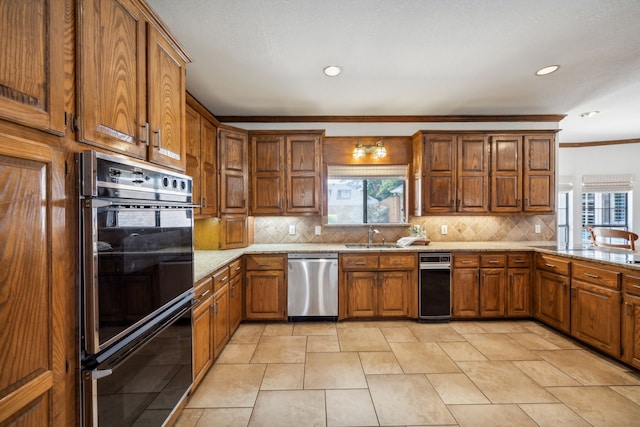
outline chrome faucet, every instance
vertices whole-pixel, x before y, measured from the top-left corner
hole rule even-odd
[[[373,236],[374,234],[378,234],[380,233],[379,230],[371,228],[373,227],[371,225],[368,230],[368,245],[372,245],[373,243]]]

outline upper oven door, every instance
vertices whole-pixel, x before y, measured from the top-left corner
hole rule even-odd
[[[83,283],[84,349],[87,354],[95,354],[123,337],[137,326],[145,322],[192,290],[193,284],[193,207],[157,206],[145,201],[145,206],[133,204],[125,205],[103,199],[84,199],[82,205],[84,278]]]

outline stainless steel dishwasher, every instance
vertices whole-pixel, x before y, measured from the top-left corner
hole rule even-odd
[[[290,320],[310,320],[314,318],[322,318],[328,320],[336,320],[338,315],[338,253],[297,253],[288,255],[288,315]]]

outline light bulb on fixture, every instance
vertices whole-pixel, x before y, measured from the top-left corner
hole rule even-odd
[[[373,155],[375,159],[379,159],[383,158],[387,156],[387,151],[381,139],[376,145],[374,150],[374,154]]]
[[[364,157],[366,150],[365,152],[365,148],[360,141],[358,143],[354,149],[353,153],[353,157],[357,159],[360,158]]]
[[[383,158],[387,156],[387,151],[381,138],[375,145],[363,145],[359,140],[355,147],[353,153],[353,157],[357,159],[361,158],[365,156],[365,154],[373,154],[374,159],[377,160]]]

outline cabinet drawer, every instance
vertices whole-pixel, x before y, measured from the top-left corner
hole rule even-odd
[[[480,256],[480,266],[484,268],[493,268],[504,267],[506,264],[506,255],[502,254],[484,254]]]
[[[636,273],[628,273],[623,275],[622,284],[623,282],[623,290],[627,293],[635,295],[640,296],[640,272]]]
[[[378,268],[378,255],[362,254],[350,254],[348,255],[342,255],[342,269],[365,269]]]
[[[527,268],[531,266],[531,254],[507,254],[507,263],[508,267],[513,268]]]
[[[285,255],[246,255],[245,262],[245,266],[246,270],[284,270],[285,266]]]
[[[417,254],[383,254],[379,256],[379,267],[385,269],[415,269],[417,262]]]
[[[571,263],[569,260],[554,256],[551,255],[538,253],[536,257],[536,268],[539,269],[548,271],[567,276],[571,273],[570,272]]]
[[[242,262],[241,258],[236,260],[229,263],[230,277],[232,278],[236,276],[242,272]]]
[[[229,280],[229,267],[224,267],[219,269],[214,272],[212,276],[213,282],[213,291],[215,292],[225,285]]]
[[[572,279],[577,279],[586,282],[618,290],[620,289],[620,279],[621,273],[590,264],[575,262],[574,261],[572,271]]]
[[[194,298],[199,302],[195,303],[198,305],[202,304],[205,300],[213,295],[213,279],[210,277],[206,277],[208,278],[202,280],[197,283],[195,289],[194,294]]]
[[[475,268],[479,267],[479,255],[470,255],[464,254],[462,255],[454,254],[453,259],[453,268]]]

